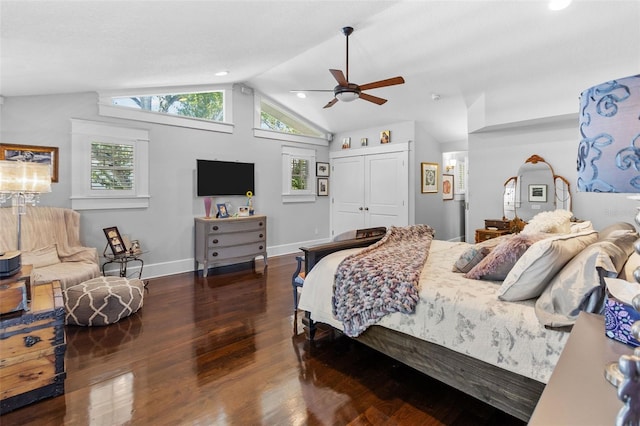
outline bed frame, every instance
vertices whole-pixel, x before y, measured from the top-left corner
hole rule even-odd
[[[524,421],[529,420],[546,384],[503,369],[438,345],[392,330],[379,326],[372,326],[354,340],[362,343],[425,374],[451,386]],[[333,252],[350,248],[365,247],[379,240],[381,236],[329,243],[310,247],[300,247],[305,255],[305,271],[307,274],[321,258]],[[317,325],[310,319],[310,313],[306,312],[303,321],[308,339],[313,340]]]

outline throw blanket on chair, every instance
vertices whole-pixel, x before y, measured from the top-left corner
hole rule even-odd
[[[419,278],[427,258],[435,231],[427,225],[416,225],[406,227],[390,227],[383,239],[359,252],[344,259],[338,267],[335,276],[332,303],[334,316],[343,323],[345,335],[356,337],[387,314],[395,312],[412,313],[419,299]]]

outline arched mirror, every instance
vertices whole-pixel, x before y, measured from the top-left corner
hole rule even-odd
[[[571,201],[570,184],[564,177],[554,174],[552,167],[541,157],[537,155],[531,155],[519,169],[517,175],[508,179],[504,185],[504,198],[503,212],[505,219],[512,220],[516,217],[524,221],[528,221],[539,212],[560,209],[571,211]]]

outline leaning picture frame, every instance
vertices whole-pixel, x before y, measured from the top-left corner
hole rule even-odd
[[[218,213],[217,217],[220,218],[227,218],[230,216],[228,211],[227,208],[226,204],[222,203],[216,205],[217,207]]]
[[[0,144],[0,160],[33,162],[37,163],[46,164],[50,166],[52,182],[58,182],[58,159],[59,147],[28,145]]]
[[[103,228],[103,231],[107,240],[109,246],[114,256],[120,256],[125,254],[127,250],[123,239],[121,236],[117,227],[113,226],[114,227]]]
[[[438,163],[422,162],[421,165],[421,193],[438,193],[438,177],[439,167]]]
[[[319,177],[328,177],[330,172],[330,167],[329,163],[323,162],[316,162],[316,176]]]

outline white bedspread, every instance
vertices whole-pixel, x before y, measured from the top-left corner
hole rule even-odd
[[[520,302],[506,302],[498,300],[499,282],[466,279],[459,273],[451,272],[452,265],[469,244],[434,240],[420,280],[420,301],[414,314],[393,313],[384,318],[377,324],[448,348],[521,375],[546,383],[558,359],[569,333],[549,330],[540,325],[534,311],[535,300]],[[306,277],[298,308],[311,312],[311,319],[342,329],[342,324],[333,317],[331,302],[333,287],[333,278],[337,267],[344,257],[362,249],[351,249],[331,254],[322,259]]]

